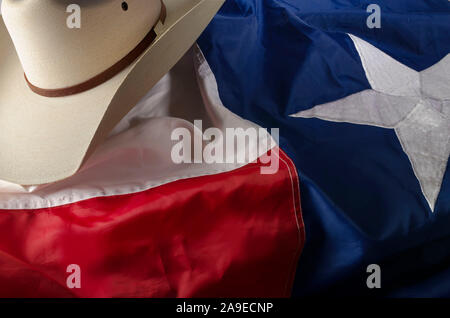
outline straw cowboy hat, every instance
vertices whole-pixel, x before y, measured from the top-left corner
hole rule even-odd
[[[96,147],[128,112],[189,49],[221,6],[225,0],[29,0],[25,1],[3,0],[0,30],[0,179],[23,185],[32,185],[50,183],[73,175]],[[72,3],[77,3],[81,13],[81,28],[69,28],[67,7]]]

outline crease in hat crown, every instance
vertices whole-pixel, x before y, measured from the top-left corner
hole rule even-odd
[[[105,71],[123,58],[143,40],[160,18],[162,7],[162,0],[127,0],[128,9],[124,10],[122,6],[123,0],[78,0],[81,10],[81,27],[70,29],[67,24],[67,18],[71,14],[65,11],[74,0],[2,0],[2,13],[4,21],[15,47],[27,79],[34,86],[48,90],[61,89],[77,85],[86,81]]]

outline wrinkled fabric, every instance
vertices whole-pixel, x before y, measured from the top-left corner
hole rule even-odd
[[[230,172],[178,181],[139,193],[91,199],[58,207],[34,210],[0,210],[0,297],[264,297],[286,297],[290,295],[298,257],[304,243],[304,230],[300,209],[298,181],[293,164],[284,153],[280,153],[280,170],[274,175],[260,175],[261,163],[254,163]],[[66,272],[70,264],[77,264],[81,270],[81,288],[68,288],[67,280],[72,272]]]
[[[300,206],[299,181],[292,160],[279,150],[277,145],[264,137],[268,133],[263,129],[257,136],[246,138],[246,146],[224,155],[230,162],[176,164],[170,157],[175,142],[170,136],[176,128],[183,128],[190,132],[201,127],[194,127],[193,120],[202,120],[203,129],[214,127],[223,134],[227,128],[260,129],[255,123],[244,120],[224,107],[218,95],[216,79],[198,47],[194,46],[177,64],[118,125],[106,140],[75,175],[55,183],[38,186],[23,186],[0,180],[0,297],[255,297],[259,296],[288,297],[291,293],[297,263],[305,238]],[[279,169],[272,174],[261,174],[268,166],[256,160],[263,157],[270,148],[272,160],[279,160]],[[246,155],[244,162],[235,159],[242,154]]]
[[[433,212],[425,198],[410,162],[403,150],[395,131],[373,126],[331,122],[314,118],[294,118],[289,115],[309,110],[318,105],[335,102],[372,88],[357,50],[348,33],[359,37],[413,70],[420,72],[432,67],[450,53],[450,5],[449,1],[431,0],[377,1],[381,8],[382,27],[378,29],[367,29],[366,21],[369,15],[366,8],[374,1],[334,0],[229,0],[203,34],[199,43],[217,79],[221,98],[227,107],[241,116],[266,127],[280,127],[280,145],[294,161],[300,176],[302,191],[302,206],[307,232],[307,242],[299,264],[294,290],[296,295],[329,295],[446,296],[450,296],[450,250],[448,246],[450,238],[450,172],[447,166]],[[367,289],[367,266],[374,263],[381,265],[382,288],[378,291]]]

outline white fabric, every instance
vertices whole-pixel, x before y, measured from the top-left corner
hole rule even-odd
[[[450,103],[450,54],[448,54],[441,62],[433,66],[428,69],[421,72],[422,90],[423,94],[431,98],[439,100],[445,100]],[[446,107],[447,114],[449,115],[450,107]]]
[[[356,36],[350,35],[359,54],[365,70],[367,79],[371,85],[373,90],[387,94],[399,96],[420,96],[420,77],[419,73],[400,63],[388,55],[378,49],[367,42],[362,40]]]
[[[193,177],[215,174],[239,168],[247,163],[220,164],[174,164],[171,159],[171,150],[176,141],[171,141],[171,134],[174,128],[184,127],[194,132],[193,120],[203,120],[203,130],[209,127],[215,127],[224,132],[226,128],[239,128],[259,127],[248,121],[244,120],[232,113],[224,107],[219,97],[217,84],[214,76],[200,49],[196,46],[190,51],[183,58],[118,125],[104,144],[100,146],[77,174],[63,181],[35,187],[24,187],[0,180],[0,209],[34,209],[58,206],[96,197],[135,193],[177,180]],[[257,139],[249,139],[246,149],[237,149],[238,153],[248,150],[246,163],[252,162],[276,145],[273,141],[266,146],[267,142],[263,142],[269,135],[258,135]]]
[[[446,169],[450,151],[450,54],[435,65],[424,71],[418,72],[402,64],[370,44],[355,36],[350,35],[359,53],[368,79],[373,89],[352,95],[340,100],[317,106],[291,115],[295,117],[310,118],[314,117],[330,121],[369,125],[394,129],[398,137],[404,151],[408,156],[423,193],[433,212]]]
[[[294,115],[295,117],[312,118],[314,117],[326,120],[340,122],[350,122],[375,126],[386,128],[395,128],[396,125],[405,119],[419,101],[418,98],[411,97],[407,98],[389,95],[385,95],[372,90],[367,90],[362,92],[352,95],[337,101],[317,106]]]

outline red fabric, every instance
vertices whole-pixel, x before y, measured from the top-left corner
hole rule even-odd
[[[304,231],[300,208],[299,186],[295,168],[288,157],[281,152],[280,171],[273,175],[260,175],[260,162],[230,172],[178,181],[143,192],[121,196],[96,198],[64,206],[37,210],[0,210],[0,297],[7,297],[254,297],[267,296],[282,297],[289,296],[299,255],[304,243]],[[81,289],[69,289],[66,284],[67,268],[72,263],[81,267]]]

